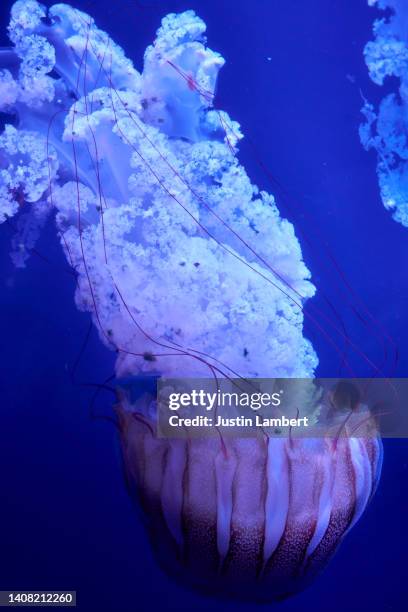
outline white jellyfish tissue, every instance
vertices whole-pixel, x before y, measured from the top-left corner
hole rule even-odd
[[[30,207],[30,214],[18,224],[23,251],[15,259],[19,265],[24,265],[47,210],[53,208],[63,250],[78,276],[76,303],[80,309],[90,311],[103,343],[118,351],[116,370],[118,376],[152,373],[212,376],[212,371],[249,376],[312,376],[317,364],[315,352],[303,333],[303,303],[315,293],[292,225],[280,216],[273,196],[254,186],[237,158],[237,146],[242,136],[239,125],[214,105],[214,92],[223,57],[206,46],[205,23],[192,11],[166,15],[145,55],[143,72],[139,73],[121,49],[94,22],[90,16],[62,3],[48,9],[33,0],[19,0],[12,6],[9,35],[13,46],[0,52],[1,111],[18,117],[17,124],[7,125],[0,137],[0,222]]]
[[[408,105],[408,3],[404,0],[369,0],[369,4],[383,12],[382,16],[374,21],[373,31],[374,39],[366,44],[364,54],[370,77],[375,84],[382,86],[387,80],[394,90],[383,98],[377,110],[373,104],[366,100],[362,109],[365,121],[360,127],[360,138],[363,145],[367,150],[373,149],[377,154],[377,171],[381,196],[385,208],[391,211],[395,220],[408,227]]]

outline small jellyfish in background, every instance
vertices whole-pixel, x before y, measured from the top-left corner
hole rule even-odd
[[[361,516],[376,487],[381,469],[382,446],[378,436],[293,440],[289,438],[223,439],[170,440],[156,437],[155,393],[146,391],[135,397],[120,380],[130,380],[135,387],[143,377],[248,377],[313,378],[318,361],[312,346],[303,334],[303,305],[315,292],[291,223],[281,218],[273,196],[252,185],[236,154],[242,134],[239,125],[214,105],[215,86],[224,58],[206,46],[204,22],[192,11],[165,16],[153,44],[147,48],[141,73],[90,16],[62,3],[47,9],[34,0],[20,0],[12,6],[9,33],[12,47],[0,51],[0,110],[10,116],[0,137],[0,222],[11,222],[16,232],[13,260],[24,266],[44,218],[53,211],[62,248],[77,276],[76,301],[78,308],[90,312],[103,343],[117,353],[118,407],[123,454],[130,487],[145,509],[151,537],[163,566],[192,585],[219,593],[257,600],[280,599],[303,588],[331,556],[345,534]],[[298,415],[319,419],[320,401],[312,391],[298,406]]]
[[[390,9],[382,18],[375,20],[373,28],[374,40],[367,43],[364,52],[366,62],[372,81],[381,86],[388,77],[395,77],[399,84],[398,90],[384,97],[377,110],[366,100],[362,110],[366,120],[360,127],[360,138],[363,145],[367,150],[374,149],[378,155],[377,171],[382,201],[386,209],[391,211],[395,220],[408,228],[408,3],[404,0],[369,0],[369,4],[383,10]]]

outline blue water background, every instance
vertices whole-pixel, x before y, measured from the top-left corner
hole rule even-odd
[[[208,24],[209,45],[228,59],[219,79],[218,103],[240,122],[277,184],[271,185],[258,164],[248,143],[242,144],[240,157],[254,182],[276,193],[281,212],[294,222],[308,264],[320,293],[313,301],[314,307],[342,318],[351,339],[376,363],[381,364],[384,349],[373,330],[367,329],[346,303],[332,265],[327,265],[324,244],[328,244],[352,286],[399,344],[399,358],[395,371],[389,361],[385,373],[407,376],[408,231],[393,221],[380,202],[373,155],[363,152],[357,133],[362,94],[376,101],[384,94],[369,81],[362,54],[375,13],[363,0],[170,0],[112,1],[76,2],[76,7],[88,9],[141,69],[143,52],[164,14],[193,7]],[[125,492],[117,434],[110,421],[90,418],[89,403],[94,389],[72,383],[72,370],[89,327],[89,316],[76,310],[73,300],[74,286],[50,222],[37,247],[51,263],[34,256],[24,271],[14,271],[9,258],[10,229],[0,227],[1,345],[0,497],[1,589],[77,589],[80,610],[106,612],[165,610],[255,610],[257,606],[222,603],[204,598],[176,586],[156,566],[139,518]],[[307,610],[341,612],[348,610],[401,611],[407,602],[407,563],[408,457],[406,441],[386,441],[383,476],[377,496],[358,525],[352,530],[323,576],[309,590],[277,606],[284,612]],[[100,383],[112,374],[114,358],[93,333],[75,375],[75,383]],[[337,375],[341,359],[308,321],[305,330],[315,345],[321,361],[319,376]],[[96,401],[97,414],[111,416],[112,396],[103,392]],[[348,355],[356,375],[366,376],[374,373],[360,357]],[[2,45],[7,43],[4,33],[11,2],[1,2]]]

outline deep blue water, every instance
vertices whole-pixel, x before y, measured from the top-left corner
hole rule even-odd
[[[276,194],[281,212],[293,221],[319,292],[312,306],[342,318],[350,339],[375,362],[381,364],[383,348],[375,332],[360,322],[339,287],[338,277],[325,256],[326,243],[359,296],[399,344],[398,369],[384,371],[406,377],[408,365],[408,274],[408,231],[393,221],[380,202],[375,171],[375,158],[363,151],[357,134],[362,94],[375,101],[385,94],[369,81],[362,54],[375,13],[363,0],[143,0],[137,3],[123,0],[73,3],[91,12],[141,69],[142,54],[164,14],[193,7],[208,24],[209,45],[228,59],[219,80],[218,103],[238,120],[274,179],[272,186],[261,169],[248,142],[241,145],[241,159],[254,182]],[[74,286],[50,222],[37,247],[51,263],[33,257],[24,271],[15,271],[9,259],[9,228],[0,227],[1,339],[0,391],[1,395],[0,455],[1,475],[1,589],[77,589],[80,609],[89,611],[206,610],[251,610],[256,606],[211,602],[172,583],[156,566],[140,521],[125,491],[117,434],[110,421],[90,418],[89,405],[93,390],[78,383],[103,382],[112,372],[114,356],[102,347],[94,331],[72,381],[71,372],[89,327],[89,317],[77,311],[73,301]],[[407,603],[407,575],[408,455],[406,441],[385,441],[385,462],[379,491],[361,522],[350,533],[325,573],[309,590],[279,605],[281,611],[320,610],[342,611],[346,610],[401,611]],[[340,358],[308,321],[305,328],[320,357],[320,376],[338,374]],[[357,376],[373,374],[366,362],[351,352],[348,357]],[[96,402],[98,414],[111,416],[112,396],[102,393]],[[6,1],[0,7],[2,46],[10,2]]]

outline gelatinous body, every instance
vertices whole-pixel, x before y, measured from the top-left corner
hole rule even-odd
[[[205,45],[205,24],[191,11],[165,16],[154,43],[146,50],[143,73],[139,73],[117,45],[94,24],[93,18],[62,3],[47,9],[34,0],[20,0],[13,5],[9,33],[14,48],[0,53],[1,110],[18,119],[0,135],[0,222],[13,217],[23,208],[17,201],[33,206],[34,220],[42,203],[55,209],[57,227],[68,262],[78,274],[77,306],[91,312],[102,341],[118,355],[116,370],[119,376],[153,372],[211,376],[213,368],[221,375],[236,373],[254,376],[312,376],[318,361],[309,341],[303,337],[303,302],[315,293],[291,224],[280,217],[274,198],[253,185],[236,157],[236,146],[242,136],[239,126],[223,111],[214,108],[214,92],[218,73],[225,60]],[[21,235],[21,265],[27,259],[29,245]]]
[[[376,488],[382,464],[382,447],[380,439],[351,437],[311,439],[269,438],[224,438],[162,439],[155,435],[155,424],[142,407],[145,401],[139,400],[139,412],[130,411],[127,399],[123,396],[118,408],[124,460],[130,489],[143,507],[149,532],[157,555],[163,567],[181,581],[213,593],[246,599],[264,601],[283,598],[304,588],[327,563],[347,532],[361,516]]]
[[[369,0],[369,4],[385,11],[384,16],[374,22],[374,40],[367,43],[364,53],[370,76],[374,83],[381,86],[389,77],[394,77],[399,86],[393,92],[385,96],[377,109],[366,100],[362,110],[366,121],[360,128],[361,142],[366,149],[374,149],[378,155],[377,171],[382,201],[386,209],[391,211],[395,220],[408,227],[408,145],[407,141],[408,121],[408,8],[406,0]]]

